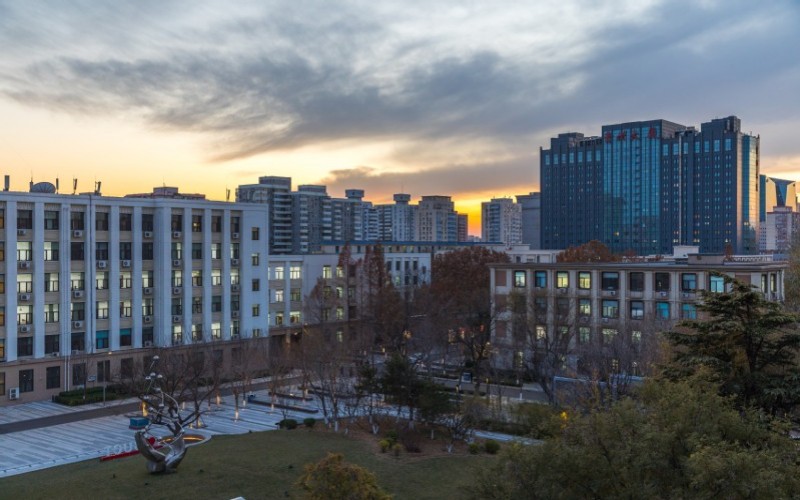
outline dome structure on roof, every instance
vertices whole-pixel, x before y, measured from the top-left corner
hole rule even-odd
[[[56,189],[55,185],[49,182],[38,182],[40,183],[33,184],[30,189],[30,192],[37,193],[55,193]]]

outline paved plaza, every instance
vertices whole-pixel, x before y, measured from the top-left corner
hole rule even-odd
[[[134,399],[126,401],[94,404],[77,407],[69,407],[51,402],[28,403],[10,407],[0,408],[0,478],[46,468],[105,456],[135,449],[134,430],[128,429],[129,419],[126,415],[135,411]],[[210,436],[225,434],[236,434],[277,429],[277,423],[285,417],[281,410],[254,404],[240,405],[239,414],[237,419],[233,396],[226,396],[202,416],[205,427],[197,432]],[[89,415],[114,407],[123,413],[24,430],[2,433],[3,425],[11,426],[21,422],[50,422],[62,416],[64,420],[74,419],[81,414]],[[287,415],[300,421],[309,416],[320,418],[320,414],[311,415],[301,412],[288,412]],[[292,405],[316,409],[317,403],[292,401]],[[265,391],[256,391],[255,395],[262,401],[270,401]]]

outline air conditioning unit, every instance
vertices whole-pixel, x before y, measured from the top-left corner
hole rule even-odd
[[[83,328],[84,324],[84,322],[82,321],[74,321],[72,322],[72,326],[74,329],[78,329]]]
[[[146,295],[151,295],[152,293],[152,288],[148,287],[144,287],[146,288],[143,288],[143,294]]]
[[[659,296],[662,297],[666,297],[668,296],[668,292],[659,292]]]
[[[585,316],[581,316],[583,317],[580,317],[580,322],[584,323],[588,322],[589,318]]]
[[[72,355],[75,356],[82,354],[82,351],[77,349],[73,349],[71,352]]]
[[[17,231],[17,235],[20,236],[25,236],[27,233],[27,229],[18,229]]]
[[[121,263],[121,267],[124,268],[130,268],[131,266],[131,261],[129,260],[122,260]]]
[[[692,298],[694,297],[694,293],[688,292],[686,292],[682,294],[683,298]]]
[[[602,318],[602,322],[604,323],[608,323],[609,322],[609,318],[604,318],[606,317]]]
[[[234,292],[239,292],[240,288],[241,287],[237,284],[233,284],[235,285],[231,285],[231,291]]]
[[[75,238],[82,238],[83,236],[83,231],[81,230],[73,230],[72,232],[72,236]]]
[[[105,269],[109,266],[108,265],[107,261],[97,261],[97,268],[100,269]]]
[[[153,232],[151,231],[144,231],[143,233],[143,237],[148,239],[153,237]]]
[[[53,357],[57,357],[59,356],[59,352],[52,352],[48,354]]]
[[[173,287],[173,293],[174,295],[178,295],[182,293],[182,287]]]
[[[607,292],[610,294],[608,295],[612,296],[616,296],[616,291],[612,290]]]
[[[73,298],[83,298],[84,294],[84,291],[80,290],[73,290],[72,293]]]
[[[172,235],[173,239],[180,239],[182,235],[181,231],[173,231]]]
[[[231,265],[234,266],[239,266],[239,259],[231,259]]]
[[[31,268],[31,262],[29,261],[19,261],[18,264],[18,268],[20,269],[27,270]]]
[[[152,321],[152,316],[148,315],[147,315],[143,317],[144,324],[145,323],[151,323]]]
[[[18,329],[19,333],[30,333],[31,329],[31,326],[26,324],[24,325],[19,325]]]
[[[31,294],[27,293],[20,293],[18,296],[18,300],[21,301],[30,301],[31,299]]]
[[[558,293],[565,294],[567,293],[567,288],[558,288]]]
[[[16,388],[10,388],[8,394],[8,399],[11,400],[15,400],[19,399],[19,388],[15,387]]]
[[[180,259],[174,259],[173,262],[173,267],[180,267],[182,262]]]
[[[240,338],[240,334],[236,333],[230,335],[232,340],[236,340]]]
[[[232,232],[232,238],[234,239],[238,239],[240,238],[240,234],[238,232],[234,232],[233,234]]]
[[[144,343],[144,347],[149,348],[153,346],[153,342],[151,341],[145,341]]]
[[[173,323],[181,323],[182,319],[182,316],[178,315],[174,315],[172,318]]]
[[[233,319],[239,318],[239,311],[232,311],[231,315]]]

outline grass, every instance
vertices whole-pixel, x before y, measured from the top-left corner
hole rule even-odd
[[[206,498],[225,499],[242,496],[248,499],[301,498],[301,491],[293,485],[302,473],[304,464],[319,461],[328,451],[342,453],[347,461],[363,466],[375,474],[381,487],[398,499],[445,499],[464,498],[476,471],[489,465],[494,458],[486,455],[470,456],[460,455],[437,457],[422,457],[404,453],[399,458],[378,452],[377,438],[374,443],[361,441],[324,431],[297,430],[274,431],[235,436],[216,436],[206,443],[190,448],[176,474],[152,476],[146,472],[143,458],[138,456],[106,462],[91,460],[11,477],[0,480],[0,498],[48,499],[53,498],[90,500],[131,498],[166,499],[202,499]]]

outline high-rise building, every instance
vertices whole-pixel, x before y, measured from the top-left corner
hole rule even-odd
[[[669,254],[676,245],[698,245],[701,252],[718,252],[755,253],[758,249],[759,198],[758,193],[759,156],[759,137],[741,133],[741,122],[735,115],[701,124],[700,130],[664,120],[632,122],[603,126],[600,137],[585,137],[579,133],[564,133],[551,140],[550,149],[539,149],[542,189],[542,247],[547,248],[563,248],[596,239],[618,252],[631,250],[639,254]]]
[[[522,243],[528,245],[533,249],[541,249],[541,196],[539,192],[532,192],[527,195],[516,195],[517,202],[521,207],[521,223]]]
[[[457,237],[456,241],[460,242],[464,242],[468,241],[469,233],[469,221],[468,214],[462,214],[458,213],[457,216],[457,222],[458,226]]]
[[[503,243],[507,245],[514,245],[522,243],[522,206],[514,201],[510,198],[495,198],[490,201],[482,203],[481,226],[482,224],[482,241],[487,242],[496,242]]]
[[[458,223],[457,214],[454,209],[454,205],[450,196],[422,196],[418,209],[417,241],[458,241]]]
[[[416,238],[418,218],[418,206],[410,204],[411,194],[399,193],[394,195],[394,204],[385,204],[376,206],[379,223],[379,239],[385,241],[414,241]]]
[[[307,253],[319,250],[323,242],[331,240],[333,225],[331,199],[326,190],[326,186],[310,185],[299,185],[297,191],[291,193],[292,197],[292,220],[293,230],[292,247],[294,253]]]
[[[759,221],[765,221],[767,213],[772,211],[776,207],[789,207],[796,212],[797,206],[797,185],[795,181],[780,179],[763,175],[759,175]]]
[[[257,184],[239,186],[236,190],[236,201],[244,203],[258,203],[268,205],[269,232],[270,254],[287,254],[292,253],[293,246],[292,237],[293,233],[291,183],[291,177],[261,176]]]

